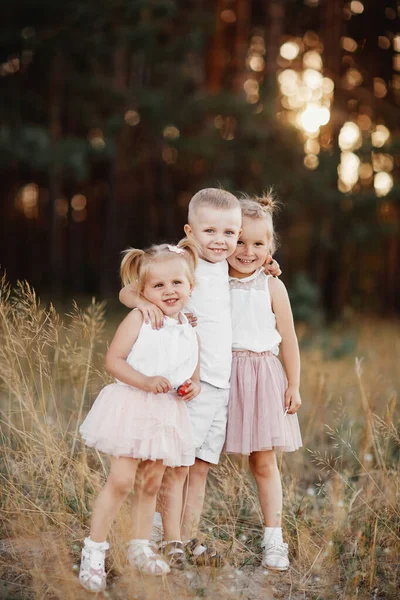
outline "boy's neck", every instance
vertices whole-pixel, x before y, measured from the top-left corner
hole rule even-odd
[[[203,256],[200,256],[200,259],[210,264],[217,264],[222,263],[226,261],[226,259],[225,259],[218,261],[213,262],[209,260]]]

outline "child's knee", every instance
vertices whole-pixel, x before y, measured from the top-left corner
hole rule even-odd
[[[109,483],[116,492],[120,494],[129,494],[133,488],[135,480],[135,476],[133,475],[121,473],[111,473],[108,479]]]
[[[166,481],[167,479],[167,484],[172,483],[184,483],[187,477],[189,471],[189,467],[177,467],[173,468],[166,469],[165,476]]]
[[[249,462],[249,466],[251,471],[253,475],[256,479],[268,479],[275,475],[277,470],[278,470],[276,462],[275,454],[271,452],[266,455],[262,457],[256,457],[253,455],[250,456]]]
[[[143,484],[141,488],[142,492],[149,496],[156,496],[160,488],[161,484],[161,481],[159,477],[153,476],[154,477],[149,477]]]
[[[162,481],[163,475],[163,471],[157,469],[143,475],[135,485],[135,493],[140,493],[144,494],[148,496],[156,496],[160,489]]]
[[[189,473],[189,486],[192,481],[205,481],[207,477],[210,468],[210,464],[202,460],[196,459],[195,464],[190,468]]]

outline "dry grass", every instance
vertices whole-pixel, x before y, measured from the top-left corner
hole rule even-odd
[[[160,595],[173,598],[308,598],[313,599],[398,598],[400,541],[400,481],[398,474],[400,434],[398,423],[397,392],[399,388],[400,327],[398,323],[361,323],[354,326],[357,343],[354,353],[334,362],[323,357],[327,350],[318,341],[303,351],[303,407],[301,417],[305,449],[281,458],[285,495],[285,530],[291,553],[291,570],[287,575],[265,576],[260,566],[261,516],[253,484],[244,460],[226,458],[211,474],[202,528],[206,538],[212,538],[226,556],[229,565],[220,570],[192,569],[159,582],[134,575],[125,564],[124,543],[129,536],[128,510],[122,511],[111,536],[109,597],[116,598],[152,598]],[[81,542],[89,522],[91,504],[106,475],[107,459],[83,447],[76,432],[83,415],[107,378],[100,366],[109,334],[105,327],[104,306],[93,303],[83,312],[76,306],[63,322],[52,306],[41,307],[31,287],[21,283],[12,291],[3,278],[0,288],[0,392],[1,426],[0,463],[0,598],[85,598],[89,596],[78,584],[76,574]],[[338,332],[329,338],[334,345],[342,334]]]

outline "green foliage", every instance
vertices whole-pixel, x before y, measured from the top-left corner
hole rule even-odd
[[[302,322],[312,325],[316,325],[321,322],[320,294],[319,289],[306,273],[302,272],[296,274],[288,290],[290,296],[293,314],[295,321]]]

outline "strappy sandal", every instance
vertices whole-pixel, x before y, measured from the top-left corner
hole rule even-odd
[[[127,543],[128,549],[127,555],[129,563],[137,570],[145,574],[156,576],[162,576],[170,573],[170,568],[165,559],[153,550],[148,540],[136,540],[134,539]]]
[[[184,544],[180,541],[172,541],[170,542],[163,542],[161,545],[161,550],[168,562],[170,567],[176,569],[182,570],[187,565],[187,561],[185,553]]]
[[[79,579],[82,586],[89,591],[94,592],[98,592],[103,591],[106,587],[105,556],[106,552],[109,548],[109,544],[106,542],[100,543],[92,542],[90,538],[86,538],[82,549]]]
[[[224,563],[223,558],[213,545],[207,546],[199,541],[196,537],[185,544],[186,554],[192,564],[199,566],[206,566],[221,567]]]

